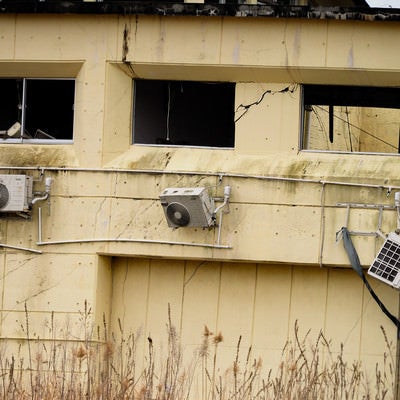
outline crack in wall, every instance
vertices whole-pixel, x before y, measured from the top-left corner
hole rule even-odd
[[[13,269],[9,270],[8,272],[3,275],[3,277],[0,277],[0,281],[3,280],[10,275],[26,265],[27,263],[36,258],[36,256],[33,256],[26,259],[19,265]],[[11,260],[10,263],[12,262]],[[8,266],[8,263],[7,264]]]
[[[121,232],[116,236],[116,238],[120,238],[135,222],[138,218],[148,211],[148,210],[154,206],[154,204],[159,200],[152,200],[150,204],[144,208],[139,209],[135,214],[125,226]]]
[[[94,223],[94,235],[96,235],[96,229],[98,225],[98,218],[103,206],[107,199],[106,196],[101,202],[98,207],[95,214]],[[109,218],[107,222],[107,225],[109,225],[110,216],[109,214]]]
[[[184,281],[183,286],[183,288],[185,288],[193,278],[194,278],[198,271],[200,267],[206,263],[208,261],[203,261],[196,265],[193,271],[186,281]]]
[[[72,269],[68,273],[64,275],[57,281],[53,284],[29,295],[24,298],[25,299],[20,300],[16,300],[16,306],[3,313],[1,319],[2,324],[10,313],[16,311],[17,306],[21,304],[25,304],[31,300],[55,288],[65,281],[66,277],[70,276],[78,267],[76,267]],[[45,279],[41,279],[39,286],[43,284],[45,281]]]
[[[260,104],[264,99],[267,94],[273,95],[277,94],[288,93],[293,93],[297,90],[297,85],[295,83],[294,85],[290,85],[284,88],[285,89],[278,90],[272,91],[274,90],[269,89],[263,92],[259,99],[251,103],[247,104],[241,104],[236,108],[235,113],[235,114],[239,112],[239,110],[243,109],[243,110],[239,117],[235,119],[235,123],[239,121],[249,110],[251,108]]]

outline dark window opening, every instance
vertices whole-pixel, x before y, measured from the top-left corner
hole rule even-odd
[[[312,85],[304,85],[303,90],[303,125],[302,149],[353,152],[393,153],[400,153],[400,89],[391,87],[371,87]]]
[[[234,83],[211,83],[184,81],[135,80],[134,115],[133,142],[139,144],[148,144],[190,146],[225,147],[230,148],[234,147],[234,107],[235,87]]]
[[[0,79],[0,91],[2,95],[0,99],[0,140],[11,141],[16,139],[25,141],[34,140],[73,140],[73,128],[75,84],[74,80],[68,79],[6,79]]]

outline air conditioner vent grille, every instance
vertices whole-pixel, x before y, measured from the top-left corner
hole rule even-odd
[[[182,204],[174,202],[167,205],[166,209],[166,213],[168,218],[174,225],[179,226],[187,226],[189,223],[191,218],[189,210]]]
[[[0,209],[4,207],[8,204],[9,198],[9,191],[7,188],[7,186],[1,183],[0,184]]]

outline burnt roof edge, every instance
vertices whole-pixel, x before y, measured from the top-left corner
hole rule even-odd
[[[259,17],[323,19],[378,21],[400,21],[400,9],[386,8],[354,7],[326,7],[298,6],[279,4],[271,4],[260,2],[256,5],[244,4],[228,1],[222,5],[217,2],[197,3],[187,3],[171,1],[125,1],[113,0],[97,1],[67,0],[63,1],[49,0],[33,0],[29,1],[7,0],[0,0],[0,13],[39,14],[107,14],[130,15],[140,14],[155,15],[209,16]]]

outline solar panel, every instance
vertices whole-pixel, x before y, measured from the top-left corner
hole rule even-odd
[[[368,270],[368,274],[396,288],[400,288],[400,237],[398,234],[391,232],[388,236],[373,262]]]

